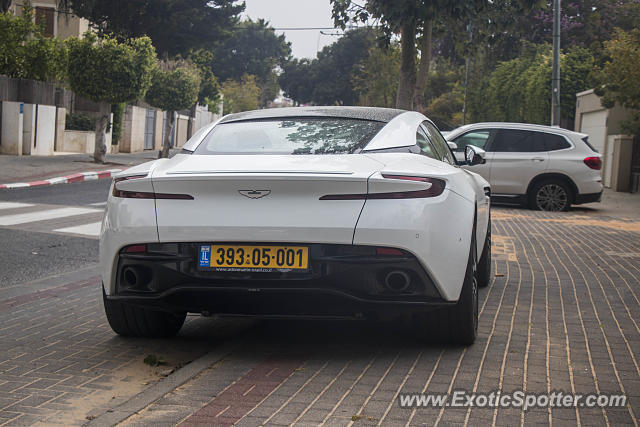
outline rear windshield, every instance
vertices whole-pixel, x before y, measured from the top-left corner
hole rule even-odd
[[[331,154],[352,153],[364,147],[380,129],[384,126],[384,122],[354,119],[330,118],[284,118],[278,119],[243,121],[218,124],[203,140],[193,153],[198,154],[213,155],[220,154]]]

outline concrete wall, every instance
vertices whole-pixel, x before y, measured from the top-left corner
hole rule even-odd
[[[23,133],[23,122],[24,118],[23,109],[24,104],[17,102],[13,102],[3,101],[1,107],[1,121],[0,126],[1,130],[0,139],[0,154],[18,155],[22,155]]]
[[[56,107],[36,104],[24,104],[23,132],[22,143],[22,155],[40,155],[45,156],[52,155],[54,151],[54,147],[56,123]]]
[[[175,127],[175,141],[174,148],[181,148],[187,140],[189,120],[188,116],[177,114]]]
[[[54,151],[61,151],[59,147],[64,145],[65,134],[66,118],[66,108],[62,108],[58,107],[56,113],[55,135],[54,142]]]
[[[128,105],[125,110],[123,115],[122,132],[119,144],[119,152],[128,153],[144,151],[144,140],[146,117],[146,108]]]
[[[59,152],[87,153],[91,154],[94,152],[95,142],[95,132],[89,131],[65,130],[64,135],[64,141],[58,149]]]
[[[33,144],[31,148],[31,155],[49,156],[53,155],[55,138],[56,122],[56,106],[37,105],[36,108],[37,113],[35,123],[35,128]]]

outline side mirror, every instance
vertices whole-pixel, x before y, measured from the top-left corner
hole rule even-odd
[[[447,141],[447,143],[449,147],[452,151],[456,151],[458,148],[457,144],[455,142]]]
[[[465,163],[470,166],[486,163],[485,156],[486,152],[482,149],[472,145],[467,145],[465,148]]]

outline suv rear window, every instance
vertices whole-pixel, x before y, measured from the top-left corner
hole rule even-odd
[[[335,118],[331,117],[323,118],[288,117],[275,119],[239,121],[219,124],[212,129],[195,150],[194,154],[216,155],[223,154],[331,154],[352,153],[365,146],[386,123],[368,120]]]
[[[569,143],[563,136],[546,133],[539,133],[543,140],[547,151],[552,151],[565,149],[572,147]]]

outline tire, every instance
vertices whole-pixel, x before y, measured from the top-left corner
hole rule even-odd
[[[559,180],[544,180],[535,184],[528,196],[528,204],[531,209],[546,211],[567,211],[570,207],[573,195],[571,190],[567,184]]]
[[[491,255],[491,219],[489,216],[489,220],[485,242],[483,248],[482,254],[479,261],[477,268],[477,277],[478,287],[481,288],[487,287],[491,281],[492,262]]]
[[[476,266],[477,260],[477,253],[475,249],[475,238],[473,238],[464,280],[459,300],[456,304],[431,311],[417,318],[420,323],[418,327],[425,339],[461,345],[470,345],[474,343],[477,336],[478,322],[478,287]]]
[[[131,305],[115,300],[109,300],[106,296],[103,288],[103,302],[107,319],[113,331],[122,336],[129,337],[137,337],[154,338],[171,337],[177,334],[184,322],[186,317],[186,313],[177,314],[161,311],[151,310]]]

